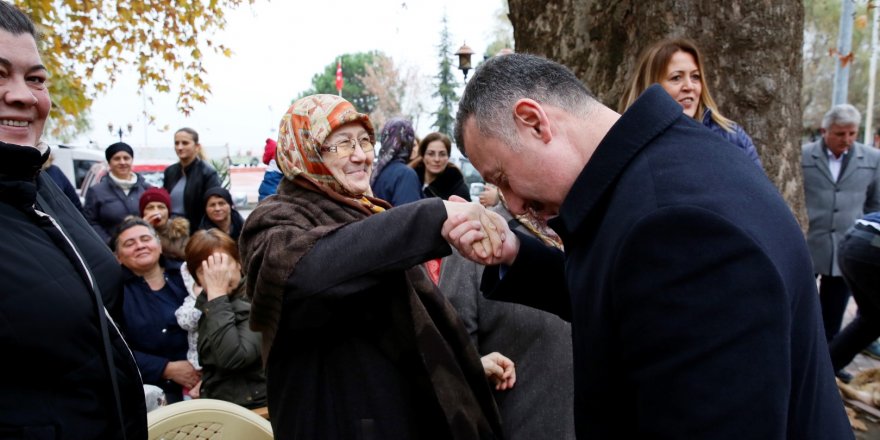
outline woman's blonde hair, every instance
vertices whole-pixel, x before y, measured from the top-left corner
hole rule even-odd
[[[631,78],[628,86],[619,103],[619,112],[623,112],[652,84],[659,83],[664,79],[669,64],[674,54],[680,51],[690,54],[693,58],[700,73],[701,93],[694,118],[699,120],[707,109],[711,110],[711,118],[719,125],[728,131],[733,131],[733,122],[718,111],[717,106],[711,95],[706,79],[707,74],[702,63],[702,57],[699,50],[693,41],[683,38],[663,39],[649,47],[641,54],[635,74]]]

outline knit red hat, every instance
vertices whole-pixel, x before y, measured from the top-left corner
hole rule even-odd
[[[276,141],[270,138],[266,138],[266,144],[264,148],[264,154],[262,160],[264,164],[268,165],[271,160],[275,158],[276,150],[277,146]]]
[[[166,205],[167,209],[171,210],[171,201],[169,193],[163,188],[153,187],[146,190],[139,199],[139,204],[140,215],[143,217],[145,206],[151,202],[160,202]]]

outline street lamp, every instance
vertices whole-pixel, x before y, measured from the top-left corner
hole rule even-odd
[[[467,77],[468,71],[472,68],[471,61],[471,56],[475,53],[465,42],[458,50],[455,54],[459,57],[459,64],[458,68],[463,72],[465,82],[467,81]]]
[[[118,134],[119,138],[119,142],[122,142],[123,134],[124,134],[122,126],[119,126],[118,131],[116,134]],[[132,123],[128,123],[126,127],[127,129],[127,134],[130,135],[133,129],[133,127]],[[114,126],[112,123],[108,123],[108,131],[112,134],[114,134]]]

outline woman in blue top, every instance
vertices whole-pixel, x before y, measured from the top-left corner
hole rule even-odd
[[[161,245],[156,232],[146,221],[137,217],[128,217],[123,221],[110,244],[123,268],[124,276],[123,330],[134,355],[144,383],[155,385],[163,389],[168,404],[183,400],[182,387],[193,388],[200,382],[200,374],[186,358],[188,346],[187,332],[179,326],[174,311],[182,305],[188,293],[180,274],[180,262],[161,259]]]
[[[385,200],[394,206],[416,201],[421,199],[421,185],[415,171],[407,165],[415,143],[415,135],[412,123],[408,120],[400,118],[391,118],[384,126],[380,135],[381,148],[371,179],[371,186],[375,197]]]
[[[761,167],[761,161],[752,140],[743,128],[720,113],[709,91],[706,71],[702,63],[702,57],[695,43],[688,39],[677,38],[661,40],[642,52],[635,75],[631,79],[620,101],[619,110],[622,114],[651,84],[659,83],[671,97],[681,105],[685,114],[701,122],[707,127],[744,151],[755,164]]]

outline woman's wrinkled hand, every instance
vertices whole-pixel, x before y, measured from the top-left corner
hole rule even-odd
[[[184,387],[191,388],[195,387],[201,380],[201,372],[195,369],[189,361],[185,360],[178,361],[172,361],[167,363],[162,377],[165,379],[171,380]]]
[[[494,384],[496,390],[506,390],[512,388],[516,381],[515,366],[513,361],[498,352],[494,352],[482,357],[481,360],[486,377]]]

